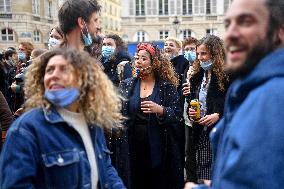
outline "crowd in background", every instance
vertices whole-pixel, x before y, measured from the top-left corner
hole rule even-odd
[[[172,36],[165,38],[163,50],[152,42],[142,42],[137,45],[135,56],[131,57],[128,53],[126,44],[118,34],[103,35],[99,15],[101,7],[95,0],[67,0],[60,8],[58,15],[59,24],[50,31],[48,49],[36,49],[31,42],[20,42],[17,48],[10,47],[0,52],[0,125],[1,131],[0,188],[34,187],[45,188],[84,188],[175,189],[183,188],[186,182],[195,183],[205,187],[210,186],[214,175],[214,149],[211,144],[210,135],[223,116],[224,112],[226,94],[236,75],[226,70],[226,58],[224,41],[215,35],[207,35],[200,39],[190,37],[182,41]]]

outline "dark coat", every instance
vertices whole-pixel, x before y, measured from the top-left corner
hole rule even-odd
[[[179,76],[180,81],[182,80],[183,76],[185,70],[189,64],[188,60],[186,58],[185,59],[183,55],[178,55],[180,56],[177,56],[172,59],[171,60],[171,61],[176,72]]]
[[[158,119],[155,114],[151,114],[149,124],[149,143],[150,143],[152,163],[160,163],[164,170],[164,181],[163,185],[167,186],[168,189],[178,189],[183,188],[184,183],[183,178],[184,156],[183,150],[184,152],[183,143],[185,142],[180,140],[184,134],[183,130],[180,123],[182,119],[182,115],[181,110],[178,105],[179,101],[179,97],[175,87],[168,82],[158,79],[153,90],[153,99],[150,99],[163,106],[165,113],[163,119]],[[121,137],[117,139],[116,146],[116,150],[115,165],[120,176],[128,188],[131,188],[131,180],[130,165],[129,161],[130,157],[129,152],[128,128],[133,126],[134,120],[136,113],[134,112],[129,112],[129,101],[126,100],[123,104],[122,114],[128,118],[124,124],[124,128]],[[127,100],[132,96],[137,103],[140,103],[140,81],[135,78],[131,78],[122,82],[120,86],[120,92]],[[154,152],[157,149],[161,149],[161,153]],[[160,148],[156,147],[160,145]]]
[[[223,114],[225,97],[228,86],[228,82],[225,83],[225,90],[221,91],[218,85],[217,77],[213,71],[211,77],[211,78],[206,99],[207,111],[207,115],[215,113],[219,113],[219,117],[221,118]],[[200,69],[200,71],[191,77],[190,81],[191,85],[190,98],[189,96],[189,100],[198,99],[200,87],[202,82],[204,73],[203,69]],[[211,126],[208,131],[213,130],[211,129],[215,126]]]
[[[124,51],[119,51],[112,59],[108,60],[107,60],[102,57],[101,63],[102,62],[104,67],[104,71],[111,81],[117,86],[118,86],[120,82],[117,71],[117,65],[123,61],[129,61],[129,63],[125,64],[123,75],[123,79],[126,79],[132,77],[131,61],[131,57]]]
[[[192,133],[191,141],[190,142],[192,146],[187,147],[193,149],[194,154],[199,153],[203,153],[202,157],[198,158],[198,161],[191,159],[192,163],[187,168],[187,179],[196,182],[199,176],[204,177],[210,177],[212,161],[212,152],[210,147],[209,138],[209,134],[212,129],[216,124],[216,123],[210,127],[207,127],[205,131],[203,126],[195,122],[193,122]],[[221,118],[223,113],[226,91],[228,87],[228,83],[225,83],[225,90],[221,91],[218,85],[217,77],[213,71],[211,75],[211,80],[208,88],[206,100],[207,111],[206,114],[207,115],[215,113],[219,113],[219,117]],[[203,78],[204,74],[204,70],[200,68],[200,71],[191,77],[190,81],[191,89],[189,97],[189,101],[195,99],[199,99],[199,93]],[[194,169],[202,169],[202,176],[196,174],[198,171]],[[195,158],[195,155],[192,156]],[[206,178],[209,179],[211,178]]]
[[[14,119],[14,116],[13,116],[11,111],[2,92],[0,92],[0,133],[3,141],[5,139],[6,133],[6,132],[10,126]],[[1,150],[1,139],[0,141],[0,152]]]
[[[187,68],[189,64],[188,60],[182,55],[178,55],[180,56],[177,56],[172,59],[171,60],[172,66],[173,64],[174,69],[178,76],[179,82],[179,86],[178,84],[177,90],[181,98],[180,99],[180,106],[183,110],[184,100],[184,98],[182,98],[182,85],[185,71]]]

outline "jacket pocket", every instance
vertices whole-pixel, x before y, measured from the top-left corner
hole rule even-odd
[[[79,178],[79,174],[80,168],[79,163],[80,161],[79,152],[75,150],[64,150],[66,151],[61,151],[53,152],[45,154],[42,154],[42,157],[44,165],[44,171],[46,182],[48,186],[48,188],[78,188]]]

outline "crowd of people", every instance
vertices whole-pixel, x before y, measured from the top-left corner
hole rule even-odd
[[[31,42],[20,42],[17,48],[9,47],[0,54],[0,127],[1,131],[0,162],[0,188],[84,188],[101,189],[105,188],[120,189],[201,189],[280,188],[284,185],[283,170],[284,149],[281,144],[284,116],[280,109],[284,103],[283,89],[284,29],[284,0],[234,0],[227,12],[224,21],[226,30],[224,40],[214,35],[207,35],[200,39],[190,37],[182,41],[174,37],[167,37],[164,41],[164,49],[150,42],[142,42],[137,45],[135,56],[131,57],[127,51],[126,44],[118,34],[103,34],[100,22],[101,5],[95,0],[66,0],[61,6],[58,12],[59,25],[51,29],[47,49],[34,48]]]

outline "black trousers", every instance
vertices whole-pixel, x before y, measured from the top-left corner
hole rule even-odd
[[[197,176],[196,171],[197,173],[196,163],[196,159],[195,154],[196,152],[194,144],[193,128],[191,127],[185,126],[187,131],[185,132],[187,133],[186,140],[186,150],[185,155],[186,159],[185,163],[186,177],[186,181],[189,182],[197,182]]]

